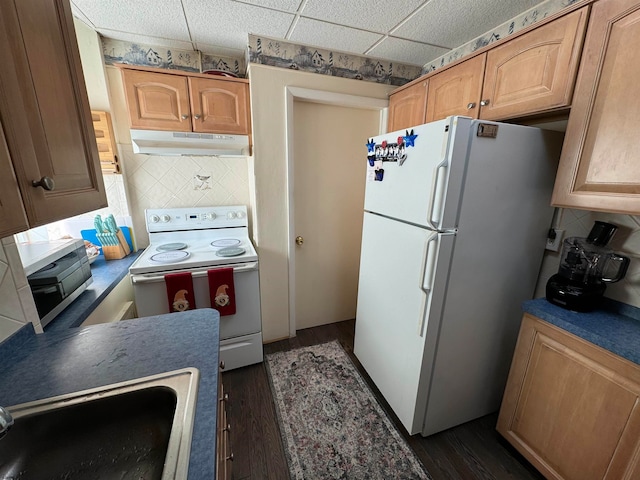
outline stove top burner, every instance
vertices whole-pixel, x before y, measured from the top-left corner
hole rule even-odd
[[[220,249],[216,253],[216,255],[224,257],[231,257],[241,255],[245,253],[247,251],[243,248],[239,247],[228,247]]]
[[[160,252],[171,251],[179,250],[183,250],[189,246],[185,243],[180,242],[177,242],[173,243],[169,243],[160,245],[156,247],[156,250]]]
[[[150,258],[151,261],[161,263],[170,263],[179,262],[187,259],[190,255],[189,251],[179,250],[170,250],[166,251],[152,255]]]
[[[211,246],[219,248],[222,247],[233,247],[237,246],[241,244],[241,242],[239,239],[229,238],[224,238],[226,239],[221,239],[215,240],[211,242]]]

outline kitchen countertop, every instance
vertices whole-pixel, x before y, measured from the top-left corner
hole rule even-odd
[[[127,274],[130,266],[138,257],[142,253],[142,249],[118,260],[106,260],[101,254],[91,265],[93,283],[52,321],[44,327],[45,332],[65,330],[69,328],[80,326],[93,311]]]
[[[524,311],[605,349],[623,358],[640,365],[640,309],[622,303],[607,299],[601,309],[586,313],[580,313],[564,309],[549,303],[546,299],[541,298],[524,302],[523,307]]]
[[[9,406],[188,367],[196,367],[200,373],[197,402],[190,457],[188,479],[215,478],[218,359],[219,333],[219,313],[212,309],[199,309],[190,311],[143,318],[113,323],[51,331],[36,336],[31,325],[27,325],[0,344],[0,363],[2,367],[0,378],[0,405]]]

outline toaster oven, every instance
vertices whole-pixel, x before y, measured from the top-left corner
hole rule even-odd
[[[93,281],[89,262],[83,240],[68,240],[60,242],[40,242],[32,244],[19,244],[19,250],[41,324],[43,327],[49,323],[87,288]]]

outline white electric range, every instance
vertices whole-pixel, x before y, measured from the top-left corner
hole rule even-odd
[[[164,274],[187,272],[191,273],[196,308],[216,308],[211,306],[207,271],[219,268],[233,268],[236,314],[220,317],[220,356],[227,370],[263,361],[258,266],[258,255],[249,237],[247,211],[246,206],[217,206],[209,207],[158,209],[146,209],[145,216],[150,244],[129,269],[133,286],[137,312],[139,317],[170,313]]]

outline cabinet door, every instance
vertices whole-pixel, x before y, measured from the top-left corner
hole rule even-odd
[[[249,93],[248,84],[245,83],[195,77],[189,77],[191,107],[193,115],[193,132],[208,133],[250,134],[249,104]]]
[[[399,92],[392,94],[389,100],[388,123],[388,132],[404,129],[425,123],[426,114],[427,92],[428,81],[424,80]]]
[[[638,448],[640,428],[640,368],[604,350],[533,317],[525,314],[497,424],[498,431],[541,471],[549,478],[590,480],[630,478],[623,473],[634,468],[630,462]]]
[[[131,129],[141,129],[175,131],[192,131],[187,78],[184,76],[133,70],[123,69],[122,73]]]
[[[25,210],[24,210],[16,178],[14,172],[4,134],[3,129],[0,127],[0,173],[0,214],[0,237],[5,237],[17,232],[29,229]]]
[[[640,141],[638,134],[638,113],[640,109],[640,85],[638,78],[640,66],[640,3],[636,0],[607,0],[594,3],[584,47],[583,59],[578,76],[574,98],[552,200],[553,206],[558,206],[634,214],[640,214],[640,164],[638,160]]]
[[[569,107],[571,101],[575,78],[580,58],[582,44],[587,18],[588,6],[529,32],[487,52],[487,59],[480,114],[480,118],[495,120],[520,117],[534,113]]]
[[[30,226],[41,225],[103,207],[107,204],[89,107],[71,11],[67,0],[17,0],[1,2],[0,17],[3,51],[0,56],[3,67],[0,79],[1,112],[4,131]],[[47,176],[56,184],[54,190],[46,190],[31,184]]]
[[[486,53],[472,58],[451,68],[433,76],[429,80],[426,122],[442,119],[452,115],[463,115],[478,119],[479,106],[486,58]]]

